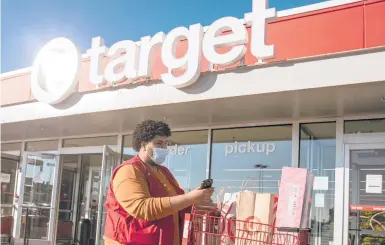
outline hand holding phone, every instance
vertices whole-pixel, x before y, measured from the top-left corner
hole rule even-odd
[[[213,181],[212,179],[207,179],[203,181],[202,181],[200,189],[207,189],[212,187]]]
[[[212,188],[213,181],[212,179],[203,180],[199,188],[195,189],[190,192],[186,194],[192,205],[202,205],[213,202],[211,198],[214,192],[215,191],[213,187]]]

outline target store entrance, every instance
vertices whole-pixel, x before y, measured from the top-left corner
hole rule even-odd
[[[58,152],[25,152],[22,159],[20,185],[18,192],[20,194],[17,204],[14,227],[15,239],[15,244],[24,244],[27,240],[29,245],[40,244],[75,244],[80,231],[79,220],[86,219],[90,221],[90,244],[103,244],[102,233],[103,235],[105,210],[104,205],[106,193],[112,171],[120,161],[120,154],[108,146],[102,147],[89,147],[74,149],[64,149]]]
[[[351,143],[345,144],[345,164],[349,167],[349,171],[345,171],[346,181],[349,181],[349,191],[344,191],[349,197],[348,205],[349,205],[348,213],[349,217],[348,222],[348,245],[364,245],[368,244],[375,245],[385,245],[385,193],[384,189],[385,173],[385,138],[380,136],[372,137],[371,142],[365,143],[365,136],[360,139],[345,139]],[[377,141],[379,143],[372,143]]]

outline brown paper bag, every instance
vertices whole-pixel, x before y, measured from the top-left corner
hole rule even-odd
[[[262,245],[271,242],[273,237],[273,226],[275,221],[275,217],[277,201],[277,195],[266,193],[244,192],[240,192],[237,196],[236,209],[236,216],[237,220],[236,229],[236,234],[235,245]]]

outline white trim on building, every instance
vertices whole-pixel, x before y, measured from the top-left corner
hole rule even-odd
[[[264,65],[260,67],[246,68],[239,68],[237,72],[209,73],[202,75],[196,86],[182,90],[177,89],[162,83],[146,86],[130,87],[83,94],[75,104],[65,109],[59,109],[40,102],[35,102],[10,106],[0,108],[1,117],[1,123],[9,123],[87,113],[99,112],[159,105],[216,99],[288,91],[355,84],[367,83],[385,80],[384,64],[385,58],[385,51],[381,50],[377,52],[356,52],[348,56],[342,55],[322,59],[314,58],[306,60],[288,61],[282,66],[278,63]],[[243,81],[241,86],[233,81]],[[71,103],[71,97],[70,99],[62,104]],[[210,85],[210,89],[203,90]]]

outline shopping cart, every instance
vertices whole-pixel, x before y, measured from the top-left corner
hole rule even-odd
[[[284,228],[278,228],[271,225],[263,224],[258,222],[252,218],[245,220],[237,220],[233,218],[226,218],[215,213],[211,212],[199,212],[195,210],[190,214],[186,214],[184,225],[182,245],[310,245],[310,230],[304,230]]]

